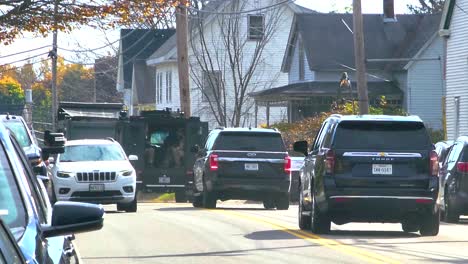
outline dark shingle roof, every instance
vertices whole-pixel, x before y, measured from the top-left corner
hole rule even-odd
[[[300,14],[296,16],[297,28],[299,34],[301,34],[309,63],[310,69],[331,70],[341,69],[340,63],[354,68],[354,51],[353,36],[344,23],[353,29],[353,20],[351,14],[332,14],[310,13],[308,14]],[[364,31],[366,56],[368,59],[383,58],[412,58],[422,47],[437,31],[440,20],[440,14],[432,15],[397,15],[397,22],[384,22],[382,14],[364,14]],[[406,63],[383,63],[367,62],[368,69],[386,69],[390,68],[394,70],[402,69]]]
[[[123,29],[120,31],[121,39],[121,51],[123,56],[124,78],[124,88],[130,88],[132,83],[132,76],[133,62],[146,59],[154,52],[169,38],[174,34],[175,30],[173,29],[158,29],[154,30],[150,29]]]

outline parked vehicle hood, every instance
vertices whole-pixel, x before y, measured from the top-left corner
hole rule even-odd
[[[132,166],[129,162],[125,160],[126,161],[101,161],[71,162],[61,162],[57,165],[57,169],[61,171],[74,172],[82,172],[98,170],[101,171],[111,171],[109,172],[115,171],[130,170],[134,170]]]

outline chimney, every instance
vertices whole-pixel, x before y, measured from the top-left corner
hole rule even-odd
[[[394,8],[394,0],[383,0],[383,8],[384,22],[396,22],[396,20]]]

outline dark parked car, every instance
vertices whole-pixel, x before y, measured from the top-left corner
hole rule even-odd
[[[276,208],[280,210],[285,210],[289,208],[289,194],[291,161],[286,150],[281,134],[276,130],[271,129],[243,128],[214,129],[208,136],[204,149],[200,150],[196,148],[193,150],[199,154],[194,166],[194,196],[193,205],[196,207],[215,208],[217,200],[244,199],[258,201],[263,201],[265,208],[270,209]]]
[[[370,115],[356,116],[333,115],[324,122],[310,149],[305,141],[294,143],[294,150],[306,154],[305,164],[302,171],[299,207],[299,225],[301,229],[310,229],[316,233],[329,233],[331,220],[336,224],[344,224],[350,222],[386,222],[401,223],[405,232],[419,232],[424,236],[437,235],[439,230],[439,212],[436,202],[438,191],[438,165],[437,156],[423,122],[418,117],[374,116]]]
[[[447,155],[443,163],[439,173],[441,185],[440,186],[441,189],[439,197],[439,201],[442,211],[442,219],[447,222],[454,223],[458,222],[460,215],[468,214],[468,136],[462,136],[457,139]]]
[[[14,133],[16,138],[26,154],[31,164],[35,169],[36,174],[47,176],[47,167],[43,160],[42,161],[41,149],[38,144],[35,136],[28,128],[24,119],[20,116],[11,115],[7,114],[8,115],[0,115],[0,119],[3,124]]]
[[[23,150],[9,130],[0,124],[0,217],[9,228],[18,244],[27,263],[68,263],[71,257],[75,256],[72,242],[72,233],[86,232],[102,228],[104,209],[100,206],[82,203],[66,202],[58,202],[52,207],[47,197],[45,187],[34,174]]]

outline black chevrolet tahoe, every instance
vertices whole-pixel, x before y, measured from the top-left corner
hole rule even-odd
[[[226,128],[224,129],[214,129],[209,135],[203,149],[196,147],[192,150],[198,154],[194,167],[194,196],[193,203],[194,207],[215,208],[217,200],[242,199],[257,201],[263,201],[265,209],[272,209],[285,210],[289,208],[289,195],[291,171],[291,160],[287,152],[280,132],[274,129],[246,128]]]
[[[294,143],[294,150],[306,154],[305,163],[301,172],[300,194],[298,218],[300,229],[310,229],[315,233],[329,233],[331,221],[338,225],[350,222],[380,222],[401,223],[405,232],[419,232],[424,236],[433,236],[439,233],[439,210],[436,203],[439,189],[437,155],[422,120],[416,116],[380,116],[374,115],[350,116],[332,115],[322,125],[310,149],[306,141],[302,141]]]

